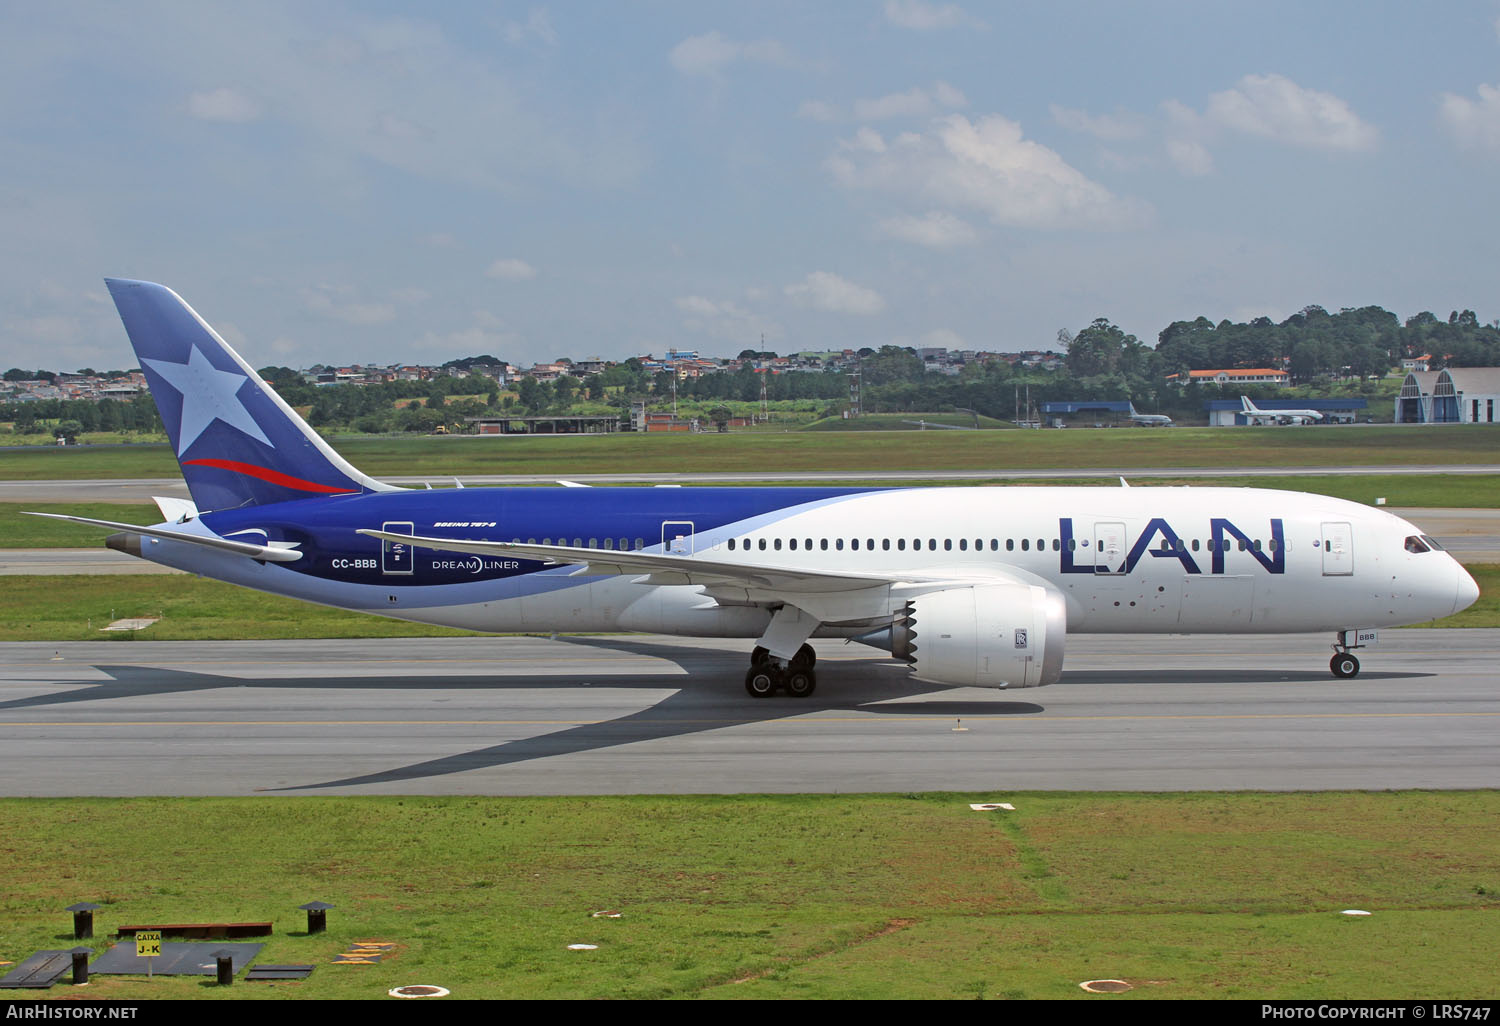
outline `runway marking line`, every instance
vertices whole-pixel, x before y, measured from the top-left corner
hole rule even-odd
[[[158,721],[0,721],[0,727],[356,727],[381,726],[413,727],[428,726],[570,726],[603,725],[621,722],[616,719],[576,719],[558,720],[528,719],[522,720],[362,720]],[[1264,720],[1498,717],[1500,711],[1465,712],[1173,714],[1161,715],[1128,714],[1108,715],[970,715],[970,721],[998,723],[1136,721]],[[835,723],[878,724],[896,722],[950,722],[953,717],[942,714],[883,715],[872,713],[861,716],[832,717],[820,716],[792,716],[758,721],[737,718],[721,719],[653,719],[652,725],[746,726],[769,725],[813,725]]]

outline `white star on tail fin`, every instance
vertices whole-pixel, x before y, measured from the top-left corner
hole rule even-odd
[[[189,362],[183,364],[161,360],[143,359],[142,363],[148,366],[181,394],[182,402],[177,454],[180,458],[216,418],[269,446],[273,445],[239,399],[237,393],[249,379],[245,375],[216,369],[198,347],[190,348]]]

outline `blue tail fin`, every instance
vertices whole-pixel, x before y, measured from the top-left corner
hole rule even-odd
[[[366,476],[346,462],[291,409],[180,297],[164,286],[140,281],[105,279],[144,372],[194,502],[204,512],[321,496],[393,489]]]

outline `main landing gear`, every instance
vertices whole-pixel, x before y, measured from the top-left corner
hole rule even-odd
[[[766,648],[758,646],[751,653],[751,664],[745,678],[745,689],[750,696],[757,698],[769,698],[778,690],[784,690],[789,697],[806,698],[813,694],[816,687],[816,679],[813,669],[816,659],[815,652],[809,644],[803,644],[795,656],[789,661],[780,660],[770,655]]]

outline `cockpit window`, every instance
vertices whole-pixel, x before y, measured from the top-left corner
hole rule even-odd
[[[1419,536],[1408,536],[1405,540],[1405,550],[1412,553],[1422,553],[1430,551],[1429,545]]]
[[[1421,540],[1425,542],[1433,551],[1445,551],[1442,545],[1436,540],[1430,536],[1422,535]]]

